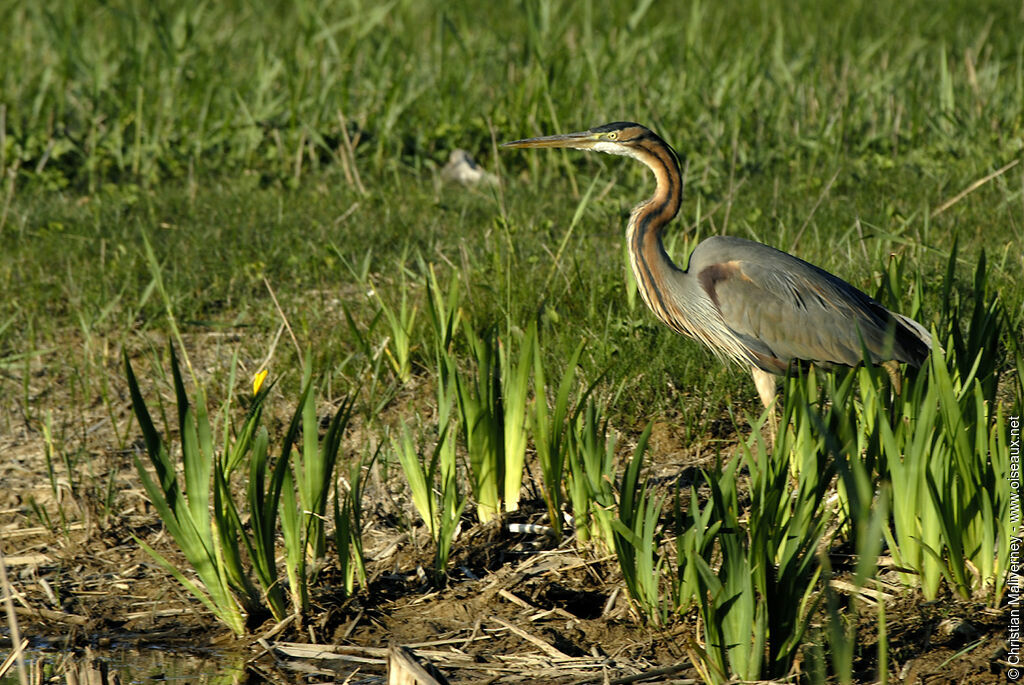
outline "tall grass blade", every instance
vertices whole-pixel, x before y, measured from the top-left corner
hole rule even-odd
[[[567,456],[570,477],[569,488],[577,537],[582,542],[596,536],[610,550],[614,549],[613,521],[615,508],[614,477],[615,436],[608,436],[608,425],[596,401],[589,396],[573,417]]]
[[[584,345],[581,341],[570,357],[556,391],[553,410],[548,407],[546,377],[540,344],[534,345],[534,408],[531,425],[542,478],[542,494],[544,498],[550,524],[555,531],[556,538],[561,539],[562,532],[563,479],[566,463],[566,449],[571,421],[569,414],[569,397],[574,383],[578,361]]]
[[[524,472],[527,443],[527,411],[531,363],[534,359],[534,349],[537,345],[537,324],[532,322],[521,341],[518,360],[514,363],[510,349],[499,341],[503,401],[504,467],[504,503],[506,511],[517,511]]]
[[[478,336],[465,321],[463,328],[475,362],[475,371],[468,379],[455,372],[455,380],[461,426],[469,458],[471,481],[477,504],[477,514],[480,522],[487,522],[498,516],[501,506],[504,477],[504,427],[500,372],[496,336],[494,329]]]
[[[141,546],[234,632],[239,635],[244,633],[244,620],[224,572],[218,562],[209,510],[200,510],[189,501],[194,495],[198,500],[207,501],[211,482],[199,483],[195,480],[201,468],[194,465],[189,470],[197,491],[182,492],[177,479],[174,465],[162,440],[154,425],[141,393],[129,358],[125,352],[124,361],[134,413],[142,431],[148,457],[157,477],[155,482],[138,458],[134,458],[136,469],[145,490],[166,528],[198,575],[202,589],[189,581],[163,557],[139,540]],[[190,422],[190,411],[179,406],[179,417],[186,427]],[[183,458],[196,459],[195,452],[187,453],[183,450]],[[176,358],[172,357],[172,364],[176,365]]]
[[[428,464],[423,464],[407,425],[402,425],[400,438],[392,438],[392,450],[397,456],[401,467],[411,491],[413,503],[425,525],[432,541],[437,541],[439,524],[435,498],[432,488],[438,460],[438,452],[443,440],[443,435],[439,440],[433,456]]]
[[[348,488],[343,496],[340,492],[340,488],[336,487],[333,500],[333,510],[335,526],[334,534],[340,572],[345,584],[345,593],[350,596],[354,593],[356,581],[365,588],[367,582],[366,566],[362,540],[363,522],[363,512],[362,508],[364,481],[363,476],[364,469],[368,471],[376,460],[382,446],[381,442],[371,458],[354,461],[349,470]]]
[[[612,523],[614,531],[614,547],[629,595],[644,617],[659,625],[667,620],[669,606],[661,600],[660,586],[663,557],[659,551],[661,540],[661,530],[659,523],[664,497],[652,496],[646,482],[640,480],[643,459],[645,455],[653,424],[649,424],[638,440],[633,457],[625,470],[619,483],[617,508],[618,516]]]

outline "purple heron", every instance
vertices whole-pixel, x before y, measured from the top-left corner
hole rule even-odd
[[[768,408],[776,393],[775,376],[785,374],[791,364],[813,364],[824,368],[858,365],[867,351],[872,363],[884,365],[898,387],[897,362],[919,367],[930,352],[931,336],[919,322],[889,310],[851,284],[797,257],[760,243],[734,237],[712,235],[692,250],[687,269],[680,269],[666,254],[660,232],[679,212],[683,185],[676,153],[661,137],[642,125],[630,122],[615,122],[580,132],[506,142],[504,148],[567,148],[590,150],[631,157],[651,168],[657,182],[654,194],[633,209],[626,230],[629,257],[641,297],[654,314],[672,330],[700,341],[722,359],[750,367],[761,401]]]

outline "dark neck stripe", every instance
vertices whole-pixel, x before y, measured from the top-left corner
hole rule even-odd
[[[676,328],[662,292],[658,286],[651,267],[652,262],[661,264],[669,268],[676,268],[668,258],[661,243],[661,229],[674,218],[679,209],[681,198],[681,179],[678,165],[671,150],[652,135],[652,145],[641,145],[643,160],[654,172],[656,179],[656,189],[653,196],[634,210],[632,219],[633,231],[631,249],[634,254],[642,290],[649,294],[649,305],[662,320]]]

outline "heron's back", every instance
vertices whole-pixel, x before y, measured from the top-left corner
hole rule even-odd
[[[748,351],[751,363],[766,371],[781,373],[793,362],[811,362],[821,365],[855,365],[863,360],[865,349],[874,363],[892,360],[920,366],[928,356],[932,338],[923,326],[909,318],[890,311],[854,286],[822,269],[789,254],[763,244],[734,237],[714,236],[702,242],[692,253],[688,269],[680,277],[696,279],[704,293],[712,302],[728,328]]]

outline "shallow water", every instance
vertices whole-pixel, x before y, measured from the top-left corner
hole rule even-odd
[[[227,684],[245,681],[247,676],[244,666],[246,657],[237,654],[231,655],[212,652],[200,653],[185,653],[156,647],[91,650],[88,654],[84,651],[65,652],[54,650],[29,650],[26,654],[26,668],[29,672],[31,681],[36,681],[33,674],[41,672],[43,681],[56,677],[63,683],[70,671],[76,670],[80,683],[104,682],[95,678],[105,670],[109,680],[116,674],[122,684],[135,683],[177,682]],[[19,681],[16,666],[0,679],[0,685],[17,685]]]

